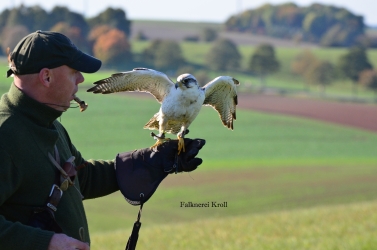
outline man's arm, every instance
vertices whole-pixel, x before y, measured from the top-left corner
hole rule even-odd
[[[73,154],[75,157],[75,162],[76,166],[80,168],[77,173],[79,179],[80,187],[84,199],[88,199],[101,197],[110,194],[119,190],[115,174],[114,164],[114,160],[91,160],[85,161],[82,156],[80,152],[76,149],[73,143],[71,149]]]

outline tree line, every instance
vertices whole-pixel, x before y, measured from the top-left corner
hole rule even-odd
[[[260,44],[248,58],[246,66],[241,66],[242,56],[234,42],[228,39],[219,38],[216,32],[206,27],[199,36],[189,37],[185,41],[196,41],[200,40],[212,43],[205,57],[205,66],[190,64],[184,58],[180,44],[174,41],[158,40],[150,41],[149,45],[139,54],[131,53],[130,34],[131,21],[127,19],[125,11],[118,9],[109,8],[93,18],[86,19],[81,15],[70,11],[65,7],[55,7],[49,13],[37,6],[29,7],[22,6],[0,13],[0,40],[3,53],[7,53],[5,49],[14,47],[21,38],[33,31],[40,29],[50,30],[60,32],[68,36],[81,49],[101,59],[105,68],[120,69],[141,65],[174,74],[190,72],[195,74],[201,84],[207,83],[209,79],[206,70],[240,72],[252,75],[260,78],[262,86],[266,85],[266,77],[280,70],[281,63],[276,56],[275,49],[271,44]],[[377,74],[367,57],[365,47],[361,46],[350,47],[347,53],[340,57],[337,64],[333,64],[328,61],[319,60],[311,51],[305,50],[294,59],[291,66],[291,72],[302,77],[307,86],[320,85],[325,94],[326,87],[339,78],[349,78],[354,84],[354,92],[356,96],[358,86],[363,85],[375,91],[377,96]],[[144,34],[138,34],[137,39],[142,40],[148,39]]]
[[[212,44],[205,57],[206,68],[195,68],[195,65],[190,65],[185,62],[179,43],[171,41],[156,40],[152,41],[148,47],[142,53],[143,60],[150,66],[163,71],[177,71],[182,73],[191,72],[196,74],[200,83],[205,84],[208,80],[207,75],[202,71],[205,69],[222,72],[227,71],[237,72],[249,74],[259,78],[262,87],[266,87],[266,78],[280,70],[282,64],[277,57],[274,46],[267,43],[263,43],[256,47],[253,53],[247,56],[247,66],[241,66],[242,56],[236,44],[232,41],[228,39],[217,39]],[[322,60],[316,57],[314,53],[309,50],[304,50],[295,57],[291,64],[291,73],[301,76],[308,90],[313,86],[319,86],[324,94],[327,86],[340,79],[348,79],[352,81],[353,85],[353,93],[356,98],[359,86],[364,86],[374,91],[377,99],[377,71],[370,62],[367,56],[367,48],[360,46],[356,46],[348,49],[349,50],[339,57],[336,63],[332,63],[327,60]]]
[[[85,52],[92,54],[110,64],[131,56],[129,39],[130,33],[131,21],[127,19],[125,11],[121,9],[108,8],[94,17],[85,19],[83,15],[70,11],[67,7],[57,6],[50,11],[46,11],[39,6],[34,6],[28,7],[21,4],[18,8],[6,9],[0,13],[0,39],[1,49],[0,53],[7,55],[8,47],[11,51],[20,39],[28,34],[37,30],[48,30],[62,33],[69,37],[79,48]]]
[[[232,16],[225,22],[225,26],[228,31],[248,32],[255,34],[260,34],[287,39],[293,39],[297,41],[305,41],[317,43],[323,46],[334,47],[347,47],[357,45],[372,46],[377,47],[377,41],[373,41],[365,35],[365,24],[362,16],[355,15],[347,9],[315,3],[307,7],[300,7],[293,3],[287,3],[279,5],[265,4],[256,9],[248,10],[236,15]]]
[[[349,50],[338,58],[336,65],[326,60],[320,60],[309,50],[304,50],[296,56],[295,60],[291,63],[291,72],[294,74],[300,75],[309,88],[310,85],[320,85],[322,92],[324,94],[327,86],[333,83],[337,79],[348,79],[352,81],[353,85],[353,93],[356,98],[358,91],[358,86],[364,86],[374,91],[377,99],[377,70],[373,68],[373,66],[367,56],[366,49],[361,46],[357,46],[347,49]]]

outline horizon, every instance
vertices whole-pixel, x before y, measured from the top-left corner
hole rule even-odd
[[[48,1],[30,0],[9,0],[7,4],[3,4],[0,7],[1,12],[5,10],[20,6],[22,4],[28,7],[38,5],[45,10],[49,11],[56,6],[65,6],[70,10],[81,14],[88,18],[95,16],[102,12],[108,7],[124,9],[128,20],[165,21],[194,22],[202,22],[223,23],[231,16],[244,11],[256,8],[268,3],[275,5],[290,2],[289,0],[273,0],[269,1],[259,0],[236,0],[232,3],[224,3],[220,4],[215,0],[191,0],[189,4],[183,5],[177,1],[169,0],[161,0],[157,2],[145,0],[139,0],[137,3],[132,1],[127,3],[121,0],[113,0],[111,4],[104,2],[97,2],[92,5],[90,0],[83,0],[79,1],[75,0],[52,0]],[[375,15],[375,9],[377,9],[377,1],[373,0],[361,0],[357,1],[349,0],[297,0],[293,2],[301,7],[309,6],[314,3],[318,3],[337,7],[344,8],[356,15],[364,16],[364,24],[370,27],[377,27],[377,15]]]

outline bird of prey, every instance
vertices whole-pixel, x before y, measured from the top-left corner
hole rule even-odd
[[[188,132],[188,128],[197,116],[203,105],[208,105],[213,107],[218,113],[223,124],[233,131],[233,120],[236,120],[237,91],[236,86],[240,84],[237,80],[229,76],[220,76],[208,83],[204,87],[200,87],[195,77],[188,73],[180,75],[175,83],[165,74],[155,70],[144,68],[136,68],[131,71],[113,74],[109,77],[95,82],[95,86],[86,91],[89,92],[106,94],[125,91],[132,92],[136,91],[141,92],[146,92],[152,94],[161,105],[160,110],[144,125],[144,129],[158,130],[160,134],[156,135],[152,132],[151,135],[155,137],[158,141],[150,148],[155,148],[166,140],[165,133],[169,133],[176,134],[178,139],[178,154],[185,151],[184,144],[184,137]]]

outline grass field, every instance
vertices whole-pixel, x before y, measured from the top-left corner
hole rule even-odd
[[[329,249],[351,249],[363,241],[363,249],[373,249],[375,242],[365,228],[374,227],[374,223],[367,224],[362,231],[356,231],[356,239],[348,239],[341,225],[317,225],[315,221],[320,220],[324,223],[332,221],[325,217],[321,219],[315,207],[322,206],[321,211],[332,210],[334,205],[343,204],[343,214],[347,217],[348,206],[360,209],[360,216],[368,216],[363,209],[363,204],[377,200],[376,186],[377,178],[377,157],[375,153],[377,142],[377,134],[304,119],[239,110],[234,131],[229,131],[222,126],[216,113],[210,108],[205,108],[191,127],[190,137],[204,137],[208,142],[199,155],[204,159],[203,165],[193,173],[168,176],[151,200],[145,206],[142,219],[143,225],[139,249],[149,249],[154,244],[160,249],[180,248],[185,249],[210,248],[238,249],[243,246],[252,249],[278,249],[279,243],[287,249]],[[155,99],[140,99],[127,95],[93,95],[80,91],[80,97],[89,103],[89,109],[83,113],[72,110],[62,116],[61,121],[70,132],[73,141],[87,158],[98,156],[105,159],[113,158],[115,153],[148,146],[153,142],[147,130],[143,130],[142,125],[159,109]],[[125,243],[139,208],[127,204],[118,192],[110,196],[85,202],[88,214],[94,249],[117,249]],[[203,203],[215,201],[229,203],[227,208],[206,208],[200,209],[180,207],[181,201]],[[307,218],[297,225],[297,232],[277,234],[277,228],[284,228],[286,220],[300,221],[302,213]],[[257,219],[264,229],[258,233],[259,239],[247,237],[255,232],[246,224]],[[198,233],[182,241],[182,237],[173,233],[193,231]],[[313,231],[314,236],[297,234],[300,230]],[[230,226],[219,231],[214,239],[212,232],[226,224]],[[345,226],[352,228],[354,222],[349,219]],[[268,248],[270,234],[277,235],[272,237],[272,245]],[[344,240],[344,247],[334,248]],[[203,229],[196,228],[203,223]],[[85,125],[85,133],[80,127]],[[330,230],[334,234],[328,234],[326,230]],[[328,213],[338,214],[337,210]],[[318,230],[323,226],[325,231]],[[237,234],[240,240],[236,241]]]
[[[176,249],[189,250],[193,249],[232,250],[238,249],[287,250],[297,249],[314,250],[338,249],[345,250],[377,249],[377,234],[376,217],[377,202],[367,202],[354,205],[343,206],[345,205],[320,207],[268,213],[201,220],[163,225],[157,225],[141,229],[139,237],[138,249]],[[130,230],[118,230],[113,232],[93,234],[92,249],[123,249],[128,238]]]
[[[206,106],[190,128],[189,137],[206,138],[207,144],[199,154],[205,161],[195,172],[168,176],[144,208],[138,249],[300,249],[377,249],[377,220],[375,212],[377,208],[377,156],[376,152],[377,134],[305,119],[279,115],[271,115],[238,109],[234,132],[223,127],[215,111]],[[119,152],[150,146],[153,142],[148,131],[141,128],[160,107],[154,99],[146,99],[130,95],[95,95],[84,92],[94,81],[109,76],[111,72],[100,72],[92,75],[86,75],[86,82],[82,84],[78,96],[89,104],[88,110],[83,113],[73,109],[63,114],[60,120],[70,133],[72,141],[87,159],[92,158],[112,159]],[[92,249],[124,249],[138,210],[125,202],[118,192],[103,198],[85,201],[92,238]],[[181,208],[181,201],[198,203],[227,202],[227,208]],[[0,93],[7,92],[12,79],[1,80]],[[293,51],[280,54],[288,60]],[[342,88],[332,90],[338,93],[346,91]],[[2,68],[6,71],[5,62]]]

